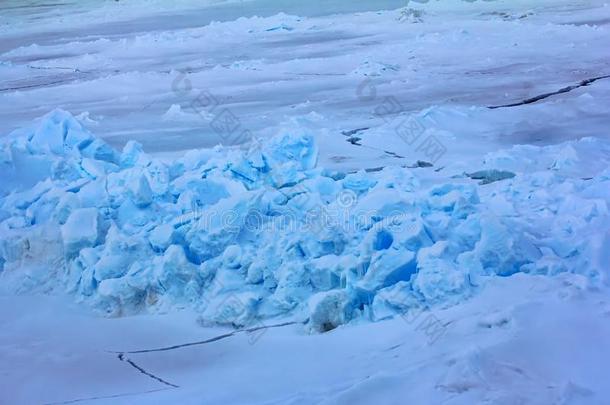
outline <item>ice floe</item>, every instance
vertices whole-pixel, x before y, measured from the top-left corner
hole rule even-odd
[[[0,191],[0,286],[14,290],[48,289],[65,290],[110,316],[185,307],[198,309],[204,322],[242,327],[272,317],[293,317],[308,322],[308,330],[323,332],[355,319],[380,320],[406,311],[411,307],[449,306],[477,293],[490,278],[525,273],[549,275],[565,272],[584,274],[594,282],[606,282],[610,191],[609,164],[597,162],[594,176],[582,178],[573,173],[588,157],[610,150],[608,142],[592,138],[546,147],[519,146],[487,156],[470,178],[483,180],[481,184],[457,173],[440,184],[422,185],[415,170],[389,166],[375,172],[338,173],[319,168],[316,136],[284,133],[264,142],[254,142],[247,151],[222,148],[190,152],[170,163],[147,155],[137,143],[129,142],[120,153],[89,132],[69,113],[56,109],[32,127],[17,131],[3,140],[0,151],[3,179]]]

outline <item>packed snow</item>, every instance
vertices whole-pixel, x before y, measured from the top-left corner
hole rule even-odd
[[[98,319],[58,298],[22,296],[0,297],[0,308],[12,308],[2,314],[0,372],[4,376],[1,397],[13,404],[60,403],[78,401],[87,404],[259,404],[429,404],[470,405],[474,404],[605,405],[610,392],[607,381],[610,348],[606,339],[610,332],[610,305],[607,290],[598,290],[582,276],[565,273],[554,277],[521,274],[492,280],[486,288],[467,302],[431,314],[417,311],[386,321],[348,325],[323,334],[305,334],[299,325],[241,334],[206,344],[186,346],[170,350],[124,355],[140,367],[178,388],[174,388],[144,375],[118,359],[114,351],[135,351],[168,347],[211,339],[228,331],[202,328],[192,321],[193,313],[185,311],[171,314]],[[441,323],[441,328],[430,320]]]

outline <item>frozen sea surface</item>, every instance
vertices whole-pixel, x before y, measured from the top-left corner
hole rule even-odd
[[[209,340],[227,333],[226,329],[203,329],[195,323],[191,313],[106,319],[97,319],[57,298],[21,296],[0,298],[0,371],[3,377],[1,400],[11,404],[69,403],[98,404],[154,404],[169,403],[194,404],[402,404],[406,403],[466,405],[479,404],[536,404],[605,405],[610,394],[607,384],[607,366],[610,355],[608,320],[610,313],[607,291],[592,290],[580,277],[551,278],[521,275],[514,278],[497,279],[485,292],[464,305],[432,313],[417,314],[373,324],[352,325],[321,335],[307,335],[297,326],[269,329],[255,335],[241,334],[219,340],[167,350],[122,355],[140,368],[118,358],[118,352],[162,348]],[[447,325],[437,340],[438,328],[431,320]]]
[[[516,102],[610,73],[606,48],[610,10],[602,1],[581,2],[562,1],[434,2],[416,5],[422,16],[414,20],[398,9],[402,2],[275,2],[263,1],[212,3],[202,6],[186,0],[170,6],[161,2],[106,2],[95,8],[71,1],[59,8],[12,8],[4,12],[0,60],[0,128],[3,135],[58,107],[86,116],[98,135],[119,149],[130,139],[140,141],[148,152],[162,153],[223,144],[243,143],[248,138],[220,133],[209,124],[226,110],[239,127],[258,136],[271,137],[284,122],[315,113],[340,144],[339,151],[331,142],[321,145],[322,158],[338,160],[352,168],[370,167],[373,160],[396,163],[411,163],[345,143],[341,132],[369,128],[358,136],[374,147],[377,139],[394,146],[393,153],[403,156],[410,151],[385,122],[397,115],[417,114],[431,107],[479,108]],[[539,113],[540,106],[516,108],[517,112],[498,111],[488,117],[492,127],[452,126],[453,137],[445,142],[452,160],[520,143],[548,144],[588,136],[602,136],[608,125],[608,84],[601,82],[541,101],[546,113]],[[591,97],[594,108],[579,108],[578,96]]]

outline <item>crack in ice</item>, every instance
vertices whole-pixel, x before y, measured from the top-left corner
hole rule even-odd
[[[241,333],[250,333],[265,329],[277,328],[299,324],[304,324],[306,321],[299,322],[295,321],[272,325],[255,327],[252,328],[239,330],[216,336],[205,340],[175,345],[152,349],[147,349],[132,351],[120,351],[122,352],[113,351],[109,352],[121,355],[128,354],[139,354],[146,353],[168,351],[193,346],[201,345],[218,341],[234,336]]]
[[[489,109],[494,109],[515,107],[534,103],[543,100],[552,96],[567,93],[582,87],[586,87],[595,82],[599,80],[610,78],[610,75],[605,75],[580,81],[578,84],[562,88],[554,92],[546,93],[514,103],[504,105],[490,106],[486,107]]]
[[[147,371],[127,357],[125,357],[123,353],[122,353],[117,356],[120,361],[125,362],[129,364],[141,373],[165,385],[169,386],[173,388],[179,388],[179,386],[169,382]]]
[[[159,392],[171,389],[172,388],[159,388],[161,389],[147,390],[149,391],[133,392],[129,393],[117,394],[102,396],[96,396],[92,397],[80,398],[70,400],[55,402],[44,403],[44,405],[62,405],[76,403],[86,401],[91,401],[105,399],[112,399],[125,397],[129,396],[133,396]]]

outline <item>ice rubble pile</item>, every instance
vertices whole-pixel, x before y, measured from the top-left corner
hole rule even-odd
[[[603,276],[603,257],[610,199],[610,170],[587,180],[568,178],[557,169],[534,171],[482,187],[467,178],[425,189],[410,170],[391,166],[376,173],[341,174],[317,167],[317,146],[312,136],[284,134],[244,151],[210,150],[190,151],[182,158],[170,163],[148,157],[137,143],[129,142],[120,154],[85,130],[70,114],[57,110],[44,117],[36,127],[14,133],[2,143],[0,159],[3,176],[0,198],[0,285],[21,291],[36,288],[63,288],[111,315],[189,306],[198,309],[206,322],[242,326],[264,318],[292,316],[308,320],[312,330],[327,330],[356,318],[379,320],[414,306],[446,305],[463,299],[481,287],[487,278],[523,272],[549,275],[567,271],[585,273],[594,280]],[[486,164],[503,169],[515,159],[508,154],[488,159]],[[569,166],[577,152],[568,144],[555,165]],[[578,143],[592,149],[600,149],[599,141],[589,139]],[[529,150],[532,162],[540,160],[539,151]]]

